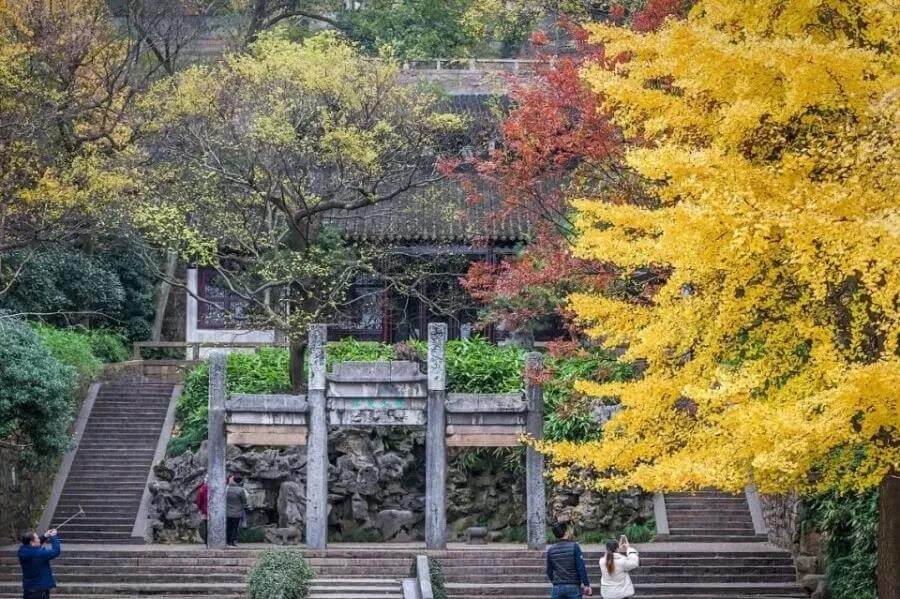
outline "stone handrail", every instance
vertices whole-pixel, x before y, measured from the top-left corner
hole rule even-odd
[[[451,70],[474,71],[498,71],[511,73],[532,72],[537,64],[552,64],[553,60],[523,59],[459,58],[432,58],[430,59],[417,59],[404,61],[402,65],[404,70],[433,70],[438,71]]]
[[[421,599],[434,599],[431,578],[429,560],[426,555],[418,555],[416,558],[416,569],[419,597]]]
[[[176,342],[169,341],[163,342],[144,341],[133,343],[133,360],[139,361],[143,360],[142,351],[145,348],[182,348],[186,349],[191,348],[193,357],[199,356],[199,350],[201,347],[206,348],[235,348],[256,349],[264,347],[288,347],[288,342],[224,342],[202,341],[197,342],[175,341]]]

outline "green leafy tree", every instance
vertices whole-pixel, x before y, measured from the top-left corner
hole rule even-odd
[[[184,260],[214,269],[221,284],[244,302],[247,325],[275,328],[294,340],[293,379],[298,382],[307,326],[314,321],[327,321],[346,304],[346,289],[360,274],[372,274],[378,249],[348,246],[327,230],[326,217],[345,215],[423,188],[442,178],[433,170],[434,161],[450,148],[463,123],[459,116],[439,111],[435,94],[401,83],[397,65],[364,57],[356,48],[328,33],[297,43],[271,33],[260,38],[247,54],[229,56],[223,63],[210,67],[195,66],[156,86],[145,105],[153,135],[146,147],[155,160],[146,171],[149,202],[136,211],[135,219],[160,247],[178,252]]]
[[[21,461],[27,467],[36,468],[64,452],[69,446],[68,428],[73,416],[72,392],[75,384],[75,369],[60,362],[43,343],[35,331],[17,319],[7,318],[0,321],[0,443],[18,449]]]
[[[478,40],[466,25],[465,19],[471,0],[406,0],[399,2],[392,0],[373,0],[363,4],[358,10],[345,12],[343,18],[350,36],[372,51],[376,51],[384,46],[390,46],[399,58],[409,59],[443,57],[462,57],[469,56]]]

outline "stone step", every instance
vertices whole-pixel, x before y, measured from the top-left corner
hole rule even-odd
[[[74,497],[63,497],[57,506],[57,510],[60,515],[67,514],[72,515],[80,509],[81,507],[87,514],[100,511],[119,511],[125,508],[133,505],[133,498],[120,501],[104,500],[98,497],[96,500],[88,498]]]
[[[665,502],[667,509],[679,509],[677,508],[689,509],[693,507],[730,507],[735,508],[742,507],[746,508],[748,504],[745,499],[719,498],[709,498],[707,499],[666,499]]]
[[[749,536],[747,535],[712,535],[698,534],[696,535],[670,535],[665,538],[666,542],[708,543],[731,542],[736,542],[761,541],[765,539],[766,535]]]
[[[244,596],[245,583],[187,583],[183,582],[169,583],[159,583],[133,585],[126,583],[58,584],[59,591],[81,597],[100,594],[133,596],[154,595],[197,595],[215,597],[226,595]],[[0,583],[0,592],[6,593],[15,592],[11,586],[18,586],[18,596],[21,597],[21,583]],[[54,592],[53,597],[57,596]]]
[[[692,517],[678,516],[669,518],[669,527],[684,525],[688,527],[695,524],[700,526],[719,525],[743,527],[748,527],[753,528],[753,521],[749,518],[745,519],[741,518],[713,517],[712,516]]]
[[[72,480],[77,481],[66,485],[63,490],[84,490],[89,492],[96,491],[100,493],[109,492],[127,492],[131,491],[142,490],[147,480],[147,473],[142,476],[132,475],[118,477],[114,474],[107,475],[99,475],[81,476]]]
[[[651,584],[635,585],[636,593],[635,597],[643,597],[653,595],[669,597],[702,596],[724,597],[749,596],[782,597],[804,597],[796,585],[777,583],[730,584],[726,583],[691,583],[689,584]],[[546,584],[480,584],[476,586],[456,583],[447,583],[446,587],[451,598],[455,599],[462,596],[481,597],[487,596],[515,598],[536,597],[549,597],[550,586]]]
[[[704,535],[719,534],[723,536],[734,535],[745,535],[754,536],[755,534],[752,527],[716,526],[711,526],[707,527],[670,527],[670,535],[687,535],[700,534]]]
[[[734,574],[704,574],[691,572],[683,574],[661,574],[645,573],[638,571],[632,572],[631,577],[635,584],[704,583],[792,583],[796,582],[796,575],[792,568],[789,572],[773,572],[761,571],[756,573]],[[542,584],[546,582],[546,576],[538,571],[527,575],[505,575],[499,576],[495,573],[472,573],[453,576],[447,575],[445,579],[447,582],[476,584],[477,583],[501,583],[505,584],[522,583]],[[593,580],[600,580],[600,568],[588,572],[589,577]]]

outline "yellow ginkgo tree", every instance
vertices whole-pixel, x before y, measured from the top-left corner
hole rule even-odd
[[[579,390],[597,397],[619,397],[623,407],[595,443],[542,444],[559,479],[587,469],[601,488],[638,486],[651,491],[712,486],[736,491],[752,480],[763,492],[872,487],[900,461],[900,361],[898,357],[900,284],[900,80],[896,51],[900,19],[889,3],[858,0],[708,0],[697,2],[685,20],[671,19],[656,32],[642,34],[612,25],[592,25],[592,39],[605,44],[607,61],[588,68],[583,74],[629,142],[625,162],[651,189],[655,204],[637,207],[588,198],[575,201],[580,235],[575,252],[580,257],[612,262],[625,271],[652,268],[666,279],[648,305],[592,293],[571,296],[571,305],[594,337],[611,346],[627,346],[626,359],[645,359],[649,367],[638,381],[604,384],[582,380]]]

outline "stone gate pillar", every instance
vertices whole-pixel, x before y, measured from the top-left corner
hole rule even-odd
[[[211,355],[209,362],[208,440],[207,445],[208,462],[207,466],[208,486],[208,503],[207,546],[211,549],[225,548],[226,542],[226,450],[225,411],[226,389],[226,355],[222,352],[216,352]]]
[[[326,364],[325,347],[327,336],[327,326],[320,324],[313,324],[309,329],[308,353],[309,357],[308,380],[308,420],[306,500],[306,548],[311,549],[325,549],[327,545],[328,517],[328,493],[327,488],[328,476],[326,390]]]
[[[546,546],[546,508],[544,466],[544,456],[529,445],[526,449],[526,496],[527,518],[527,540],[528,548],[534,550],[543,550]],[[542,368],[543,358],[540,353],[532,352],[527,354],[525,371],[527,412],[526,417],[526,431],[533,439],[541,439],[543,435],[543,395],[541,385],[533,381],[533,375]]]
[[[427,388],[426,471],[425,525],[426,545],[427,549],[442,549],[446,547],[446,469],[447,465],[445,432],[446,418],[445,406],[446,394],[445,348],[448,333],[446,323],[429,323],[428,331]]]

